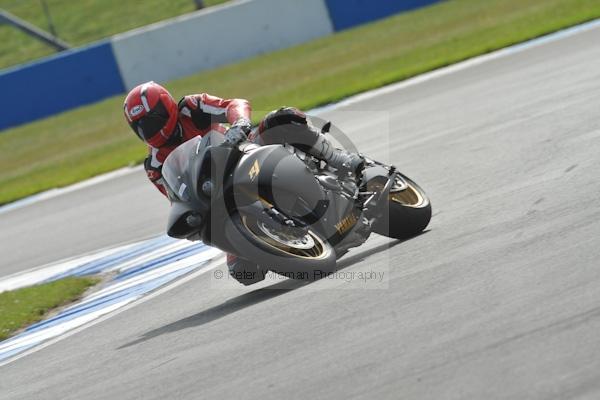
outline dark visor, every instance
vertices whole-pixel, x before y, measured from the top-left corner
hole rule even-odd
[[[154,136],[163,128],[167,125],[169,115],[163,103],[159,100],[156,106],[140,119],[130,123],[131,127],[134,131],[142,140],[146,142]]]

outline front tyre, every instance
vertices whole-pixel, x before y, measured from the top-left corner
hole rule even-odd
[[[415,236],[424,230],[430,222],[432,210],[430,201],[425,192],[413,181],[399,172],[400,178],[407,185],[395,184],[391,189],[388,201],[388,207],[384,212],[383,216],[374,224],[373,231],[379,234],[389,237],[399,239],[406,239]]]
[[[253,216],[242,215],[235,213],[231,217],[225,228],[226,233],[236,254],[252,261],[272,271],[294,279],[312,280],[335,269],[336,257],[333,247],[316,232],[309,230],[300,234],[283,233],[270,227],[262,221]]]

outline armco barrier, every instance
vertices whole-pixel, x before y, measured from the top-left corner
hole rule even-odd
[[[288,47],[330,34],[334,31],[323,0],[246,0],[190,14],[113,37],[113,46],[116,58],[126,87],[131,88],[138,84],[149,80],[164,81],[192,74],[199,71],[224,65],[263,53]]]
[[[103,42],[87,47],[69,51],[17,68],[7,70],[0,73],[0,86],[2,93],[0,100],[0,108],[2,112],[0,119],[0,129],[20,124],[51,115],[86,104],[92,103],[110,96],[123,92],[125,89],[109,42]]]
[[[362,24],[384,18],[394,14],[426,6],[442,0],[325,0],[335,29],[337,31],[353,27]]]

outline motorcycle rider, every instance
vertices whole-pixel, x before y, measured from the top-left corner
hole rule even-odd
[[[197,136],[203,136],[212,131],[220,132],[225,135],[225,142],[231,146],[246,140],[251,140],[259,144],[289,144],[326,162],[331,166],[339,170],[357,172],[362,168],[363,161],[360,156],[333,147],[326,138],[309,124],[305,114],[296,108],[286,107],[270,112],[260,123],[257,129],[253,130],[250,120],[251,116],[251,107],[248,101],[243,99],[224,99],[204,93],[188,95],[176,102],[168,91],[157,83],[150,81],[137,86],[130,91],[124,102],[124,114],[128,123],[137,136],[148,145],[149,154],[143,163],[149,179],[166,197],[167,193],[161,171],[163,163],[169,154],[182,143]],[[256,263],[228,254],[227,263],[231,275],[243,284],[248,285],[264,279],[264,275]],[[231,124],[229,128],[225,128],[225,123]]]

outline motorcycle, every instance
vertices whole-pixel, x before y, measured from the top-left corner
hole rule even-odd
[[[416,235],[425,229],[431,219],[431,204],[425,192],[413,181],[395,168],[365,157],[364,170],[357,176],[348,172],[340,173],[322,161],[287,145],[260,145],[245,141],[235,146],[224,145],[223,134],[212,132],[203,137],[197,137],[182,144],[167,157],[162,170],[171,204],[167,232],[170,237],[201,241],[224,251],[255,262],[263,268],[295,279],[310,279],[334,271],[337,260],[353,248],[362,245],[373,232],[396,239],[405,239]],[[321,130],[326,134],[332,124],[328,123]]]

